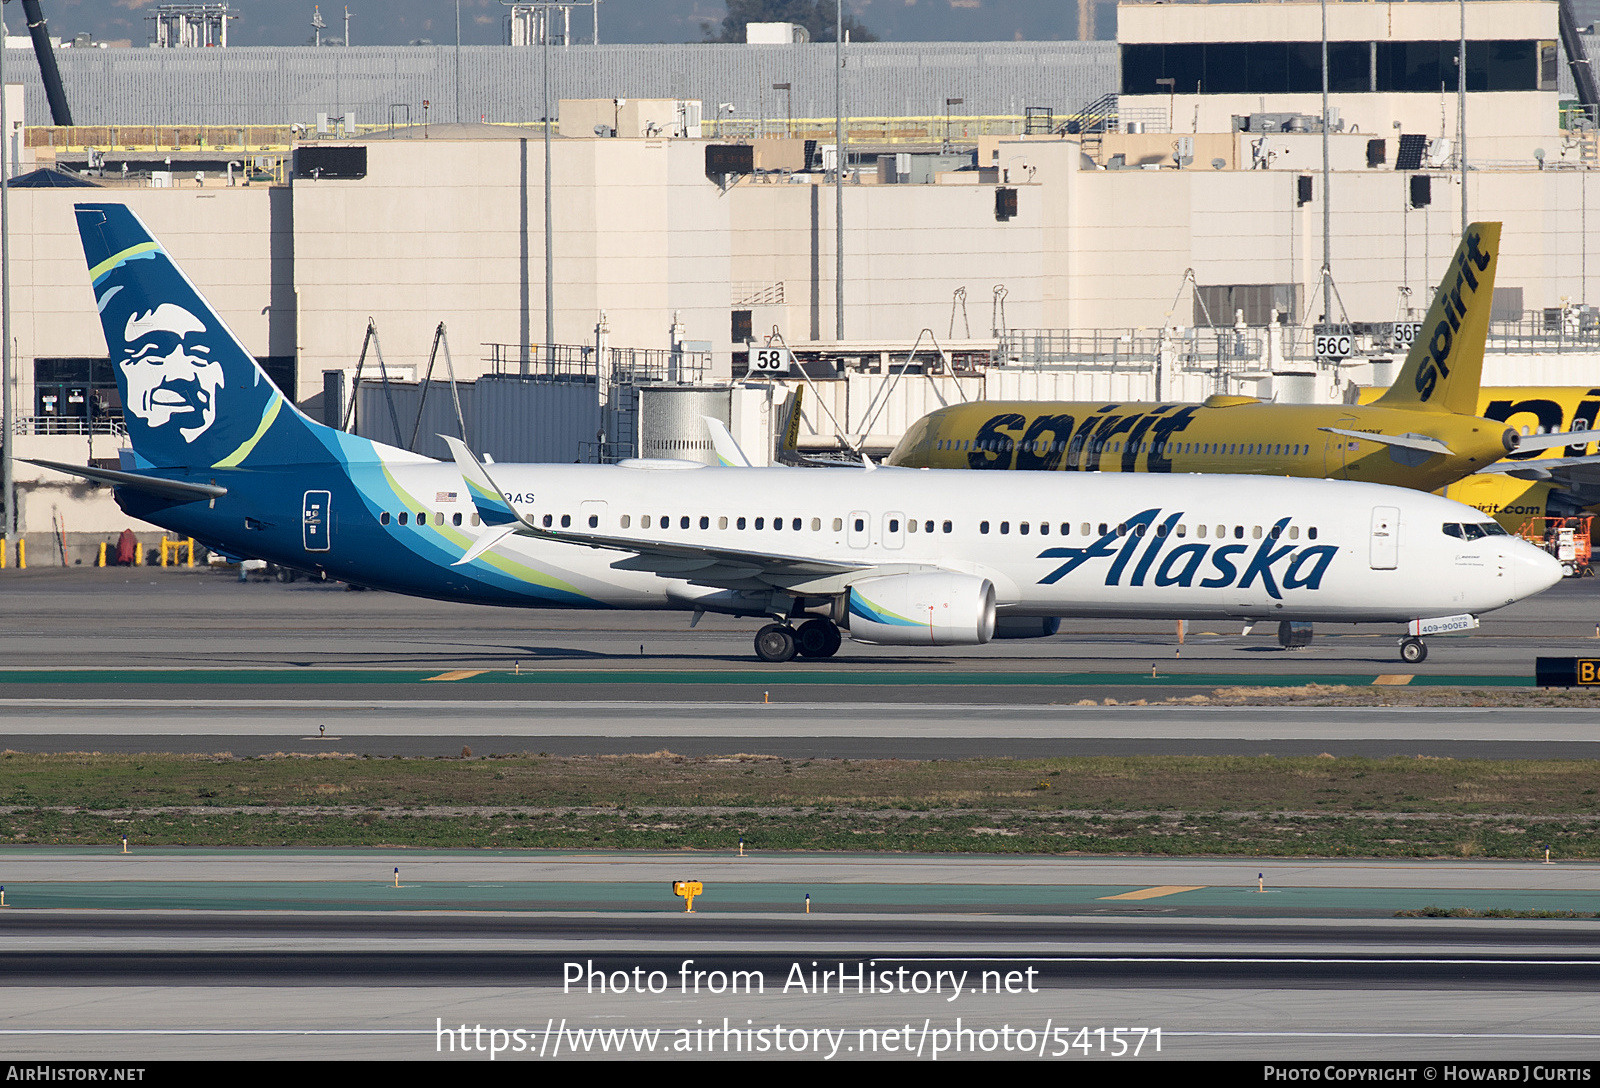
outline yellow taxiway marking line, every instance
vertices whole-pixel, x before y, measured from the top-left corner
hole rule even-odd
[[[1156,898],[1194,890],[1202,890],[1205,886],[1158,886],[1099,898],[1101,900],[1142,900]]]
[[[1414,674],[1384,674],[1376,677],[1373,682],[1373,686],[1401,686],[1408,685],[1414,678]]]
[[[422,678],[426,681],[456,681],[481,675],[488,670],[457,670],[443,673],[435,676]]]

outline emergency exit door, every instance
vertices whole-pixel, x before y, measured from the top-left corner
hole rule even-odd
[[[1376,507],[1372,509],[1370,543],[1370,565],[1372,569],[1396,569],[1398,558],[1398,507]]]

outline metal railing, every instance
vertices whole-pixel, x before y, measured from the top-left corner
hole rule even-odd
[[[119,416],[107,416],[90,419],[72,416],[19,416],[13,420],[13,433],[17,435],[39,435],[76,436],[102,435],[126,437],[128,432],[124,420]]]
[[[1001,365],[1040,368],[1091,368],[1145,370],[1152,366],[1164,348],[1176,367],[1207,372],[1231,373],[1260,367],[1265,357],[1264,329],[1205,329],[1187,328],[1163,337],[1159,331],[1103,329],[1079,330],[1039,329],[1011,330],[1001,335],[995,357]]]
[[[485,358],[495,376],[544,381],[582,381],[595,382],[600,378],[595,346],[559,344],[553,345],[534,344],[528,345],[483,343],[488,352]]]
[[[1560,353],[1600,353],[1600,310],[1586,306],[1577,306],[1525,311],[1515,320],[1490,321],[1487,350],[1504,352],[1521,351]]]
[[[970,141],[982,136],[1007,136],[1024,134],[1027,122],[1025,115],[949,116],[940,115],[928,116],[882,117],[852,117],[845,120],[846,143],[863,144],[939,144],[949,140]],[[763,119],[737,118],[706,119],[701,124],[705,137],[716,139],[747,139],[770,138],[813,139],[833,143],[837,133],[836,118],[824,118]]]

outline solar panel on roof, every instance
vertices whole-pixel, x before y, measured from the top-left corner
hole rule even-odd
[[[1403,134],[1400,136],[1395,166],[1396,170],[1416,170],[1421,168],[1423,157],[1427,149],[1428,136],[1420,134]]]

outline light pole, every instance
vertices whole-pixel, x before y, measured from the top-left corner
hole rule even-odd
[[[786,96],[786,123],[785,138],[792,138],[792,88],[789,82],[772,84],[772,90],[777,91],[783,91]]]
[[[17,526],[15,505],[13,363],[11,348],[11,334],[9,244],[9,185],[11,169],[10,123],[6,107],[5,76],[5,32],[3,15],[0,15],[0,142],[0,163],[4,164],[0,172],[0,343],[0,384],[3,388],[3,409],[1,409],[0,459],[3,463],[3,493],[0,497],[4,504],[3,546],[8,553],[15,543]]]
[[[835,166],[836,226],[836,340],[843,342],[845,336],[844,243],[843,178],[846,162],[843,87],[843,49],[842,0],[836,0],[836,158]]]
[[[945,102],[946,123],[944,141],[942,150],[947,154],[951,148],[951,106],[964,104],[964,99],[959,97],[953,98],[946,97]]]

